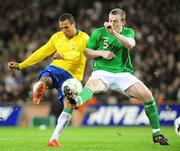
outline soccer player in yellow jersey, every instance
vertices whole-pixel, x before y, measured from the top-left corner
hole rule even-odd
[[[86,59],[84,55],[91,54],[90,57],[102,57],[106,59],[111,59],[112,53],[108,51],[100,52],[94,51],[88,52],[88,50],[85,50],[86,46],[89,36],[85,33],[76,29],[75,24],[74,17],[70,14],[65,13],[60,16],[59,21],[59,26],[61,31],[54,34],[46,44],[37,50],[24,61],[22,63],[12,62],[7,63],[10,70],[15,69],[23,69],[33,65],[40,62],[47,57],[54,53],[53,60],[39,75],[39,81],[34,84],[33,91],[33,104],[39,104],[44,93],[47,88],[56,88],[58,91],[58,100],[64,107],[63,111],[59,117],[58,122],[55,129],[53,134],[48,143],[48,146],[60,146],[57,140],[61,134],[64,129],[68,124],[70,122],[73,109],[72,105],[66,100],[62,93],[61,89],[63,82],[70,78],[75,78],[81,81],[83,77]]]
[[[61,88],[63,82],[70,78],[75,78],[81,81],[83,77],[86,60],[86,57],[84,56],[84,52],[89,36],[85,33],[76,29],[75,24],[74,18],[71,14],[65,13],[60,16],[59,21],[59,25],[60,31],[52,35],[52,36],[48,42],[36,51],[31,55],[24,61],[20,63],[14,62],[9,62],[8,67],[10,70],[15,69],[23,69],[33,65],[40,62],[47,57],[54,53],[54,58],[52,62],[39,74],[39,81],[34,84],[33,90],[34,94],[33,95],[33,104],[39,104],[43,95],[44,91],[48,88],[56,88],[58,91],[58,100],[63,104],[64,97],[62,93]],[[58,123],[52,136],[47,146],[60,146],[57,140],[61,132],[71,119],[72,109],[71,105],[64,101],[65,102],[63,111],[58,119]]]
[[[50,87],[57,88],[59,93],[58,93],[60,101],[61,100],[63,100],[63,96],[60,88],[61,88],[62,83],[66,80],[73,77],[81,81],[82,80],[85,66],[86,59],[83,53],[85,49],[87,41],[89,37],[87,34],[81,31],[77,30],[75,26],[75,22],[73,16],[70,14],[65,13],[60,16],[59,21],[59,26],[61,31],[58,32],[52,35],[52,36],[48,42],[36,51],[31,55],[24,61],[20,63],[13,62],[9,62],[8,65],[9,69],[20,69],[20,70],[28,67],[40,62],[44,59],[49,56],[55,52],[59,52],[57,53],[60,54],[61,59],[53,59],[49,66],[48,66],[40,73],[39,77],[40,81],[35,84],[34,89],[33,103],[35,104],[39,104],[42,97],[43,92],[44,92],[47,86]]]

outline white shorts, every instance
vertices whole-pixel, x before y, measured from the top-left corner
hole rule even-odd
[[[139,79],[130,73],[129,72],[113,73],[106,71],[102,70],[98,70],[93,72],[92,73],[89,79],[95,79],[97,78],[102,80],[107,86],[106,92],[108,88],[109,89],[112,90],[125,94],[125,90],[127,89],[135,83],[137,82],[141,82],[142,83]]]

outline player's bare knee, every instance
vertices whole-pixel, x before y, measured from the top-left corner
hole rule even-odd
[[[100,79],[92,79],[88,81],[86,85],[87,87],[91,89],[94,93],[97,93],[102,92],[106,90],[106,86],[104,82]]]
[[[91,79],[93,80],[89,80],[86,84],[86,88],[87,87],[93,91],[94,93],[96,90],[96,84],[95,79]]]
[[[50,86],[52,83],[52,78],[50,77],[41,77],[40,81],[44,82],[44,84],[45,82],[47,86]]]
[[[133,89],[130,91],[134,92],[135,90],[135,96],[143,102],[144,102],[144,103],[149,101],[153,99],[153,97],[151,91],[142,83],[139,82],[135,84],[134,85],[131,89]]]
[[[93,88],[94,84],[94,80],[90,80],[86,83],[86,87],[91,88]]]

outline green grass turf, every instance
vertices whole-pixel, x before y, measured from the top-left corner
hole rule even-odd
[[[180,136],[176,136],[175,132],[173,127],[162,127],[161,129],[163,134],[164,134],[168,137],[170,145],[168,146],[162,146],[158,144],[153,144],[151,136],[151,129],[148,127],[87,127],[75,128],[69,127],[65,130],[60,139],[63,146],[61,147],[47,147],[47,143],[53,131],[53,128],[48,128],[45,130],[41,130],[38,128],[22,128],[18,127],[14,128],[8,127],[0,127],[0,151],[60,151],[119,151],[180,151]]]

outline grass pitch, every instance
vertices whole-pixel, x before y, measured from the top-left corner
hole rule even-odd
[[[150,127],[86,127],[76,128],[68,127],[64,132],[60,138],[60,142],[64,145],[61,147],[47,147],[47,143],[53,132],[53,128],[48,128],[44,130],[40,130],[39,128],[23,128],[17,127],[13,128],[9,127],[0,127],[0,151],[180,151],[180,137],[176,136],[175,132],[173,127],[162,127],[161,129],[163,134],[164,134],[168,137],[170,145],[168,146],[162,146],[158,144],[153,144],[151,136],[151,131]]]

